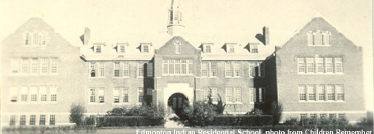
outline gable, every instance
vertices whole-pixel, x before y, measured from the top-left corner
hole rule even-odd
[[[307,52],[313,53],[317,52],[321,54],[335,52],[347,51],[352,50],[352,51],[357,50],[358,47],[355,45],[341,33],[333,26],[321,17],[315,17],[307,24],[297,33],[289,40],[282,46],[282,48],[277,51],[278,54],[285,52],[285,53],[291,51],[296,54],[299,53],[301,54],[306,52],[302,50],[310,50]]]
[[[165,55],[194,55],[200,53],[200,50],[196,48],[191,44],[187,41],[182,38],[183,37],[177,36],[175,36],[168,41],[161,47],[157,50],[156,49],[156,54]]]
[[[70,46],[70,43],[59,34],[54,31],[53,28],[46,23],[40,18],[31,18],[24,24],[20,27],[12,34],[2,41],[2,53],[23,54],[34,53],[43,54],[47,53],[64,52],[68,52],[77,51],[77,47]]]

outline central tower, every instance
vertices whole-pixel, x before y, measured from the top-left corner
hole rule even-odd
[[[184,29],[184,25],[182,23],[182,14],[181,10],[179,6],[179,0],[172,0],[171,3],[171,8],[169,10],[169,19],[167,29],[168,29],[167,33],[173,36],[180,35],[183,29]]]

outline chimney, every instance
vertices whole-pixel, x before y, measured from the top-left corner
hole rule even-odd
[[[84,45],[88,45],[89,40],[90,36],[90,30],[87,26],[85,29],[84,36]]]
[[[263,45],[270,45],[269,39],[270,41],[269,36],[269,28],[265,26],[263,28],[263,35],[264,39],[263,37],[264,41],[263,43],[265,44]]]

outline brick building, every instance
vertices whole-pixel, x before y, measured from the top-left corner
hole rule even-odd
[[[210,93],[215,103],[220,96],[226,105],[225,114],[243,114],[257,107],[270,113],[274,105],[278,103],[282,104],[284,119],[291,117],[303,118],[324,116],[334,118],[345,116],[353,122],[364,115],[364,108],[362,68],[362,51],[323,19],[319,17],[315,18],[302,29],[280,49],[275,52],[275,46],[269,43],[269,28],[265,27],[260,31],[243,40],[196,37],[185,33],[178,1],[172,0],[167,28],[167,32],[151,36],[140,40],[122,39],[112,41],[100,38],[99,31],[92,31],[87,27],[81,37],[82,43],[73,46],[39,18],[32,18],[2,42],[2,96],[3,100],[2,126],[43,125],[69,125],[69,113],[71,104],[78,103],[85,105],[87,115],[104,115],[109,110],[116,107],[128,107],[139,106],[143,104],[160,103],[172,107],[177,112],[186,101],[191,104],[195,101],[207,101],[207,97]]]
[[[300,119],[305,118],[341,118],[345,117],[352,122],[359,121],[365,114],[363,79],[363,61],[362,48],[355,45],[341,33],[322,17],[318,16],[314,18],[300,30],[285,44],[275,52],[275,56],[269,59],[269,63],[273,66],[269,71],[271,75],[269,81],[273,83],[269,94],[272,102],[277,102],[283,106],[283,120],[291,117],[295,117]]]

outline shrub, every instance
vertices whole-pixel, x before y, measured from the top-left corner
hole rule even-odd
[[[297,118],[290,118],[286,120],[285,120],[283,124],[286,125],[288,125],[295,126],[299,124],[299,122]]]
[[[214,117],[214,121],[212,124],[212,125],[219,126],[254,126],[271,125],[273,122],[273,120],[271,115],[242,115],[238,116],[228,115],[218,115]]]
[[[142,116],[106,116],[104,117],[98,117],[97,120],[97,126],[100,127],[109,127],[118,126],[116,127],[125,126],[150,126],[161,125],[164,123],[164,119],[162,118],[153,118],[153,119]]]
[[[121,108],[117,107],[119,108],[113,108],[112,110],[108,111],[107,110],[107,115],[112,116],[125,116],[127,112],[126,108]]]
[[[79,104],[72,104],[70,112],[70,121],[76,123],[77,126],[79,126],[83,124],[84,123],[83,120],[84,115],[83,114],[85,110],[84,107]]]
[[[84,122],[86,126],[87,125],[95,125],[95,117],[93,116],[89,116],[91,117],[86,117]]]
[[[216,114],[216,109],[213,105],[200,101],[196,101],[198,102],[194,102],[193,107],[186,107],[185,111],[189,112],[188,113],[188,121],[189,125],[194,126],[205,126],[211,124],[211,123],[214,119],[214,117]]]
[[[212,95],[211,96],[212,91],[211,91],[212,89],[210,88],[210,92],[208,96],[208,104],[213,105],[215,107],[217,115],[218,114],[223,114],[223,112],[225,108],[226,104],[223,104],[223,102],[221,96],[218,94],[217,93],[218,97],[217,104],[213,104]]]

